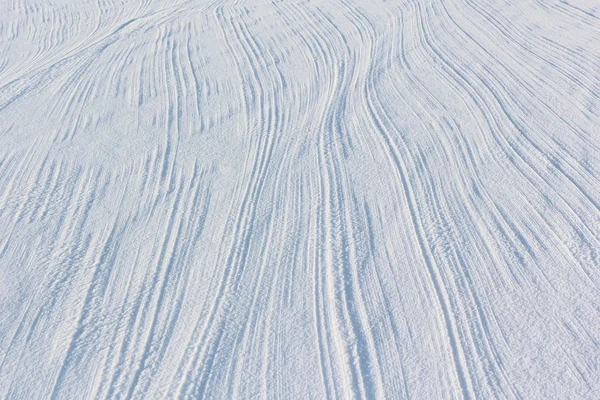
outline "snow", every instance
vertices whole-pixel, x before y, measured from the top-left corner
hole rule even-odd
[[[600,7],[592,0],[171,0],[17,0],[0,2],[0,399],[163,398],[423,398],[597,398],[600,385]]]

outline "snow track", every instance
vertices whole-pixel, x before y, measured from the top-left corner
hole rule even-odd
[[[0,399],[173,398],[596,398],[600,389],[600,8],[591,0],[508,1],[502,0],[285,0],[67,1],[13,0],[0,3]]]

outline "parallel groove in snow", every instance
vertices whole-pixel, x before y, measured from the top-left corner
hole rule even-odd
[[[0,398],[594,398],[600,390],[600,10],[593,0],[387,0],[178,0],[173,2],[94,0],[14,0],[0,6]]]

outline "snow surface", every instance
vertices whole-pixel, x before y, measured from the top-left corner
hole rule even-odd
[[[600,6],[593,0],[0,0],[0,399],[312,398],[444,398],[599,398],[600,386]]]

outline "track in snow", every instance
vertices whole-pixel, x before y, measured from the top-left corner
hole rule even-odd
[[[292,0],[66,1],[17,0],[0,2],[0,398],[167,398],[595,398],[600,392],[600,10],[593,0],[508,1],[504,0]]]

